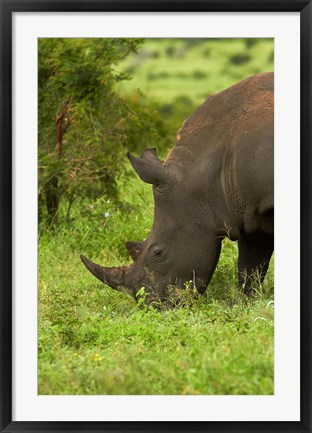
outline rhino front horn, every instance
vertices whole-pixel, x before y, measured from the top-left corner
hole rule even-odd
[[[104,267],[94,263],[84,256],[80,255],[81,260],[89,271],[97,278],[102,282],[113,288],[111,289],[119,290],[126,285],[124,283],[125,281],[125,274],[127,270],[125,266],[120,268],[116,267]]]

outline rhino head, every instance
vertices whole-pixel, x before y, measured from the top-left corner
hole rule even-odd
[[[173,154],[163,163],[158,159],[155,149],[146,149],[139,158],[128,153],[128,157],[135,171],[143,181],[153,185],[155,208],[154,221],[152,229],[147,239],[143,242],[127,242],[126,246],[134,262],[130,266],[114,267],[104,267],[94,263],[85,257],[81,256],[82,261],[90,272],[101,281],[114,289],[129,292],[135,299],[137,291],[144,286],[147,296],[146,302],[158,300],[164,301],[169,297],[169,288],[173,286],[183,288],[186,281],[192,281],[200,293],[205,290],[212,276],[220,254],[221,242],[209,226],[209,217],[203,217],[199,198],[191,196],[194,188],[189,171],[182,167]]]

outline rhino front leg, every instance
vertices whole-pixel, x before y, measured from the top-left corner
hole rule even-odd
[[[256,276],[256,279],[262,283],[262,282],[267,272],[271,256],[274,250],[274,236],[266,233],[257,232],[252,234],[241,234],[238,243],[239,252],[238,265],[238,274],[239,286],[244,288],[245,293],[249,294]]]

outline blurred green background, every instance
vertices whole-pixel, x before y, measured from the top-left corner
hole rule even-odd
[[[203,102],[208,96],[224,89],[247,77],[263,71],[273,71],[274,49],[272,39],[193,39],[187,38],[185,39],[148,39],[137,54],[130,54],[121,65],[121,69],[130,73],[133,77],[131,81],[120,85],[123,90],[129,92],[139,89],[144,93],[146,97],[155,99],[160,103],[172,104],[175,99],[184,98],[188,99],[196,106]]]
[[[252,297],[247,298],[237,289],[237,244],[224,239],[222,253],[217,269],[205,295],[195,299],[186,290],[183,306],[164,312],[138,307],[131,297],[107,288],[86,271],[79,258],[81,252],[95,261],[108,266],[116,266],[130,263],[124,244],[126,240],[145,240],[153,222],[153,203],[151,187],[143,183],[132,170],[126,156],[128,150],[138,155],[145,147],[156,147],[161,158],[165,158],[169,149],[174,146],[176,133],[184,120],[209,96],[253,74],[273,70],[274,54],[273,39],[49,39],[38,40],[38,126],[38,207],[39,217],[38,394],[272,394],[274,390],[273,261],[264,284],[258,284]]]

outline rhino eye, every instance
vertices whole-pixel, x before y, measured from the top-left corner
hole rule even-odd
[[[157,262],[161,262],[165,260],[167,255],[167,249],[159,246],[154,246],[156,247],[152,248],[152,259]]]

